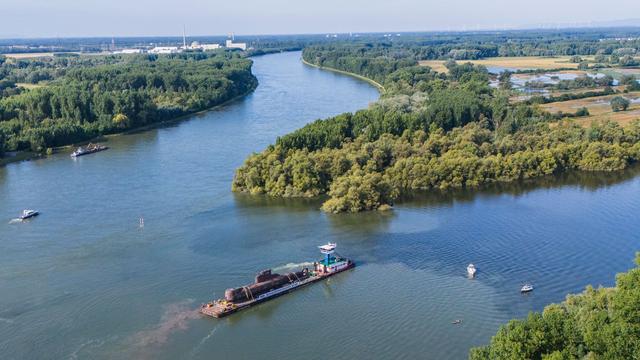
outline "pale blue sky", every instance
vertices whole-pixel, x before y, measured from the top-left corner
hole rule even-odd
[[[181,35],[183,22],[189,35],[220,35],[232,32],[239,34],[284,34],[301,33],[466,30],[517,27],[536,27],[542,24],[571,24],[634,18],[640,18],[640,0],[621,0],[610,2],[611,6],[603,6],[607,2],[590,0],[540,0],[536,1],[508,0],[327,0],[316,1],[296,0],[240,0],[230,1],[208,0],[0,0],[0,37],[136,36],[147,35]]]

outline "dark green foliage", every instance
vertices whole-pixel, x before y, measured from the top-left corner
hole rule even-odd
[[[578,56],[579,55],[575,55],[570,58],[570,62],[575,63],[581,63],[583,61],[582,57]]]
[[[99,135],[118,132],[173,118],[212,107],[252,90],[257,84],[257,80],[251,73],[251,61],[229,53],[195,53],[160,57],[156,56],[145,56],[57,58],[48,61],[59,65],[43,66],[48,71],[55,74],[61,71],[65,75],[54,75],[55,80],[42,87],[0,99],[0,132],[5,134],[5,150],[25,150],[42,151],[47,148],[83,141]],[[38,68],[35,64],[25,63],[25,68]]]
[[[585,61],[579,63],[578,68],[580,70],[585,70],[589,69],[589,63]]]
[[[629,55],[625,55],[618,60],[618,63],[620,66],[627,67],[637,66],[640,65],[640,64],[633,56]]]
[[[614,94],[617,92],[610,87],[606,87],[601,91],[590,91],[575,93],[566,93],[556,96],[532,96],[529,100],[523,103],[530,104],[541,104],[564,101],[603,96]]]
[[[632,74],[625,74],[621,76],[620,81],[619,80],[620,85],[631,85],[636,82],[636,79],[634,75]]]
[[[614,80],[612,76],[608,75],[600,77],[592,77],[587,75],[583,75],[571,80],[561,80],[556,84],[533,81],[526,83],[526,86],[532,88],[550,88],[560,90],[570,90],[586,88],[603,87],[608,87],[612,85]]]
[[[325,147],[314,150],[286,148],[279,144],[249,158],[237,172],[233,184],[233,190],[267,194],[273,196],[314,196],[325,193],[331,197],[322,208],[329,212],[372,210],[383,204],[392,204],[398,195],[418,190],[445,189],[452,187],[473,187],[489,183],[532,178],[570,169],[593,171],[609,171],[622,169],[640,158],[640,122],[635,122],[632,127],[624,129],[615,123],[596,125],[588,131],[578,126],[550,128],[543,123],[518,130],[511,135],[499,136],[477,123],[471,123],[462,128],[455,128],[448,132],[432,125],[430,135],[423,130],[407,131],[400,135],[384,134],[371,141],[364,134],[353,141],[344,141],[341,147]]]
[[[590,115],[588,109],[585,107],[581,107],[583,108],[578,109],[575,114],[576,117],[581,117],[588,116]]]
[[[471,349],[470,360],[493,359],[530,359],[534,360],[555,359],[640,359],[640,267],[636,267],[626,273],[618,274],[615,288],[594,288],[590,286],[581,294],[568,296],[564,303],[547,306],[542,313],[530,313],[526,319],[512,321],[501,327],[488,346]],[[636,263],[640,266],[640,254],[636,254]]]
[[[626,74],[621,77],[620,82],[621,85],[627,85],[626,90],[631,91],[639,91],[640,89],[640,84],[634,75],[626,75]]]
[[[621,96],[615,96],[610,100],[610,104],[612,109],[614,112],[623,111],[627,110],[630,104],[629,100]]]
[[[498,77],[499,85],[500,89],[505,90],[510,90],[512,87],[511,80],[512,72],[508,70],[505,70],[500,73]]]
[[[329,46],[316,46],[308,47],[303,50],[303,58],[307,61],[315,65],[328,67],[354,73],[374,80],[380,83],[384,83],[386,76],[399,69],[417,65],[417,61],[400,56],[394,56],[385,46],[373,47],[363,47],[350,45],[338,46],[327,45]]]
[[[364,46],[344,45],[328,45],[309,47],[302,53],[306,61],[375,78],[384,84],[386,90],[379,101],[367,109],[317,121],[280,138],[264,152],[252,155],[237,171],[232,186],[233,190],[287,197],[329,195],[322,210],[334,212],[370,210],[392,204],[398,196],[419,190],[473,187],[494,182],[504,182],[543,176],[566,170],[605,171],[619,170],[640,159],[640,121],[625,129],[614,123],[596,125],[588,130],[576,125],[549,127],[547,121],[561,118],[569,114],[548,114],[531,105],[536,103],[537,97],[526,103],[511,104],[508,92],[490,88],[487,68],[466,63],[447,62],[448,74],[443,74],[413,65],[413,61],[402,61],[403,57],[413,56],[411,51],[384,43]],[[598,79],[585,76],[562,84],[568,88],[606,86],[603,91],[561,95],[566,99],[611,94],[611,76]],[[582,108],[571,116],[587,116],[589,110]],[[507,83],[509,76],[505,74],[500,82]]]

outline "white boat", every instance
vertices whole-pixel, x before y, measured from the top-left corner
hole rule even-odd
[[[35,210],[34,210],[27,209],[23,210],[22,214],[20,217],[21,220],[25,220],[36,216],[39,215],[39,212]]]
[[[467,267],[467,272],[470,277],[474,277],[475,274],[477,270],[473,264],[469,264]]]
[[[525,293],[533,291],[533,285],[529,284],[524,284],[521,289],[521,293]]]

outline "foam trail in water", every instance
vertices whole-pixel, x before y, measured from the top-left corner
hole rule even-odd
[[[166,309],[158,325],[151,329],[139,332],[133,338],[135,345],[140,351],[139,358],[154,357],[149,353],[155,347],[165,344],[173,332],[177,330],[187,330],[189,321],[200,317],[199,311],[192,306],[193,300],[189,300],[166,306]]]
[[[86,348],[91,347],[99,347],[103,345],[104,345],[105,341],[103,340],[97,339],[93,339],[85,342],[81,344],[69,355],[68,359],[69,359],[73,360],[82,358],[79,354],[80,352]]]
[[[218,325],[216,325],[200,342],[197,346],[193,348],[190,354],[190,357],[192,357],[199,351],[200,347],[212,337],[218,328]]]
[[[22,222],[22,219],[18,218],[13,218],[15,219],[11,219],[9,222],[9,224],[13,224]]]
[[[275,272],[285,270],[293,269],[295,268],[308,267],[313,265],[313,262],[304,262],[300,263],[290,263],[280,266],[273,268],[272,271]]]

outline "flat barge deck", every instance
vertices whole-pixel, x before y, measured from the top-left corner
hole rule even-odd
[[[203,315],[220,318],[285,294],[355,267],[355,263],[348,259],[335,255],[336,244],[330,243],[319,247],[321,252],[327,256],[320,261],[315,262],[312,270],[305,268],[301,271],[288,273],[284,275],[275,274],[268,270],[264,270],[257,275],[254,284],[232,289],[226,289],[224,298],[215,300],[202,305],[200,311]]]

